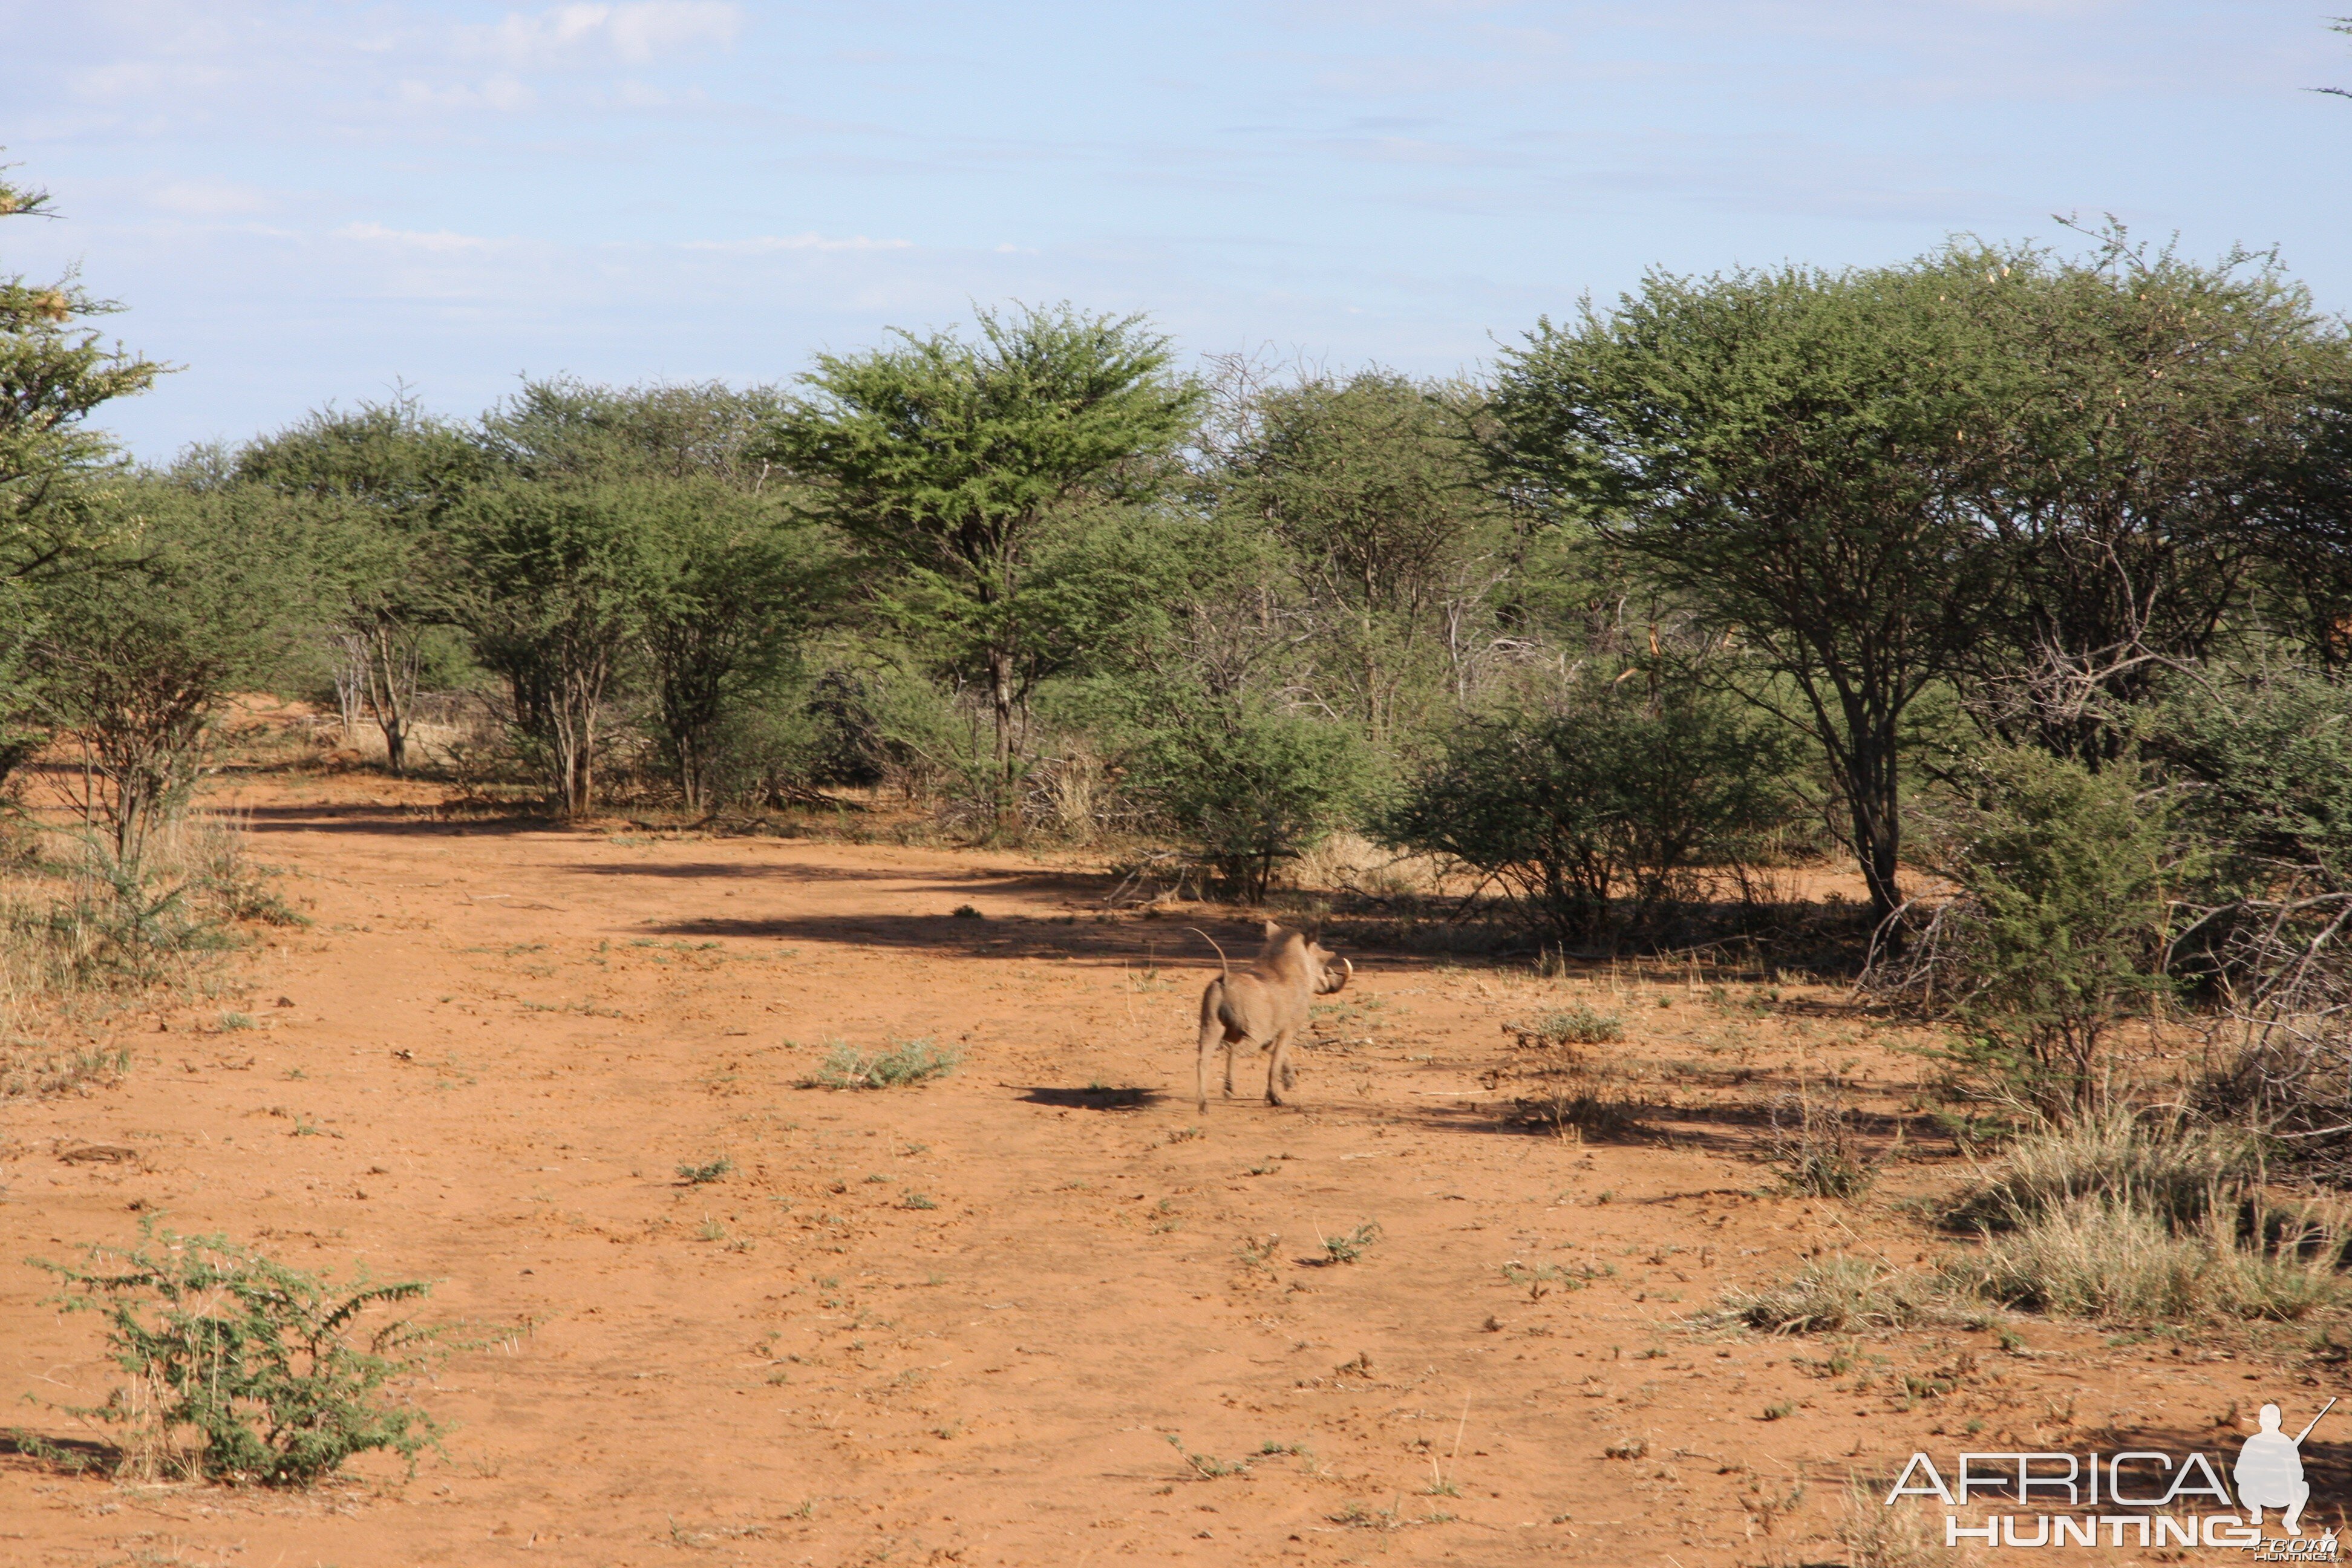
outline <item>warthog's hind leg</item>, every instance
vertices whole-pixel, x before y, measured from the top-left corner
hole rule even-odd
[[[1196,1096],[1198,1111],[1205,1113],[1207,1105],[1207,1093],[1211,1058],[1220,1043],[1223,1042],[1224,1033],[1222,1024],[1213,1017],[1203,1021],[1199,1034],[1196,1067]],[[1231,1095],[1231,1053],[1228,1046],[1226,1070],[1226,1094]]]

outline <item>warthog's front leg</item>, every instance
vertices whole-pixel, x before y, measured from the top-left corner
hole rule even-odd
[[[1268,1059],[1266,1099],[1269,1104],[1281,1105],[1286,1103],[1282,1091],[1295,1080],[1288,1060],[1288,1048],[1296,1032],[1294,1028],[1282,1030],[1276,1035],[1269,1047]]]

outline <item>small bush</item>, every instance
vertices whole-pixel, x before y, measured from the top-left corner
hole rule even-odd
[[[1723,1299],[1724,1311],[1750,1327],[1775,1333],[1832,1333],[1909,1326],[1931,1315],[1934,1282],[1864,1260],[1838,1258],[1810,1263],[1793,1279],[1780,1285],[1729,1290]]]
[[[2166,808],[2133,768],[2118,764],[2097,773],[2032,750],[1991,752],[1980,762],[1977,793],[1937,868],[1962,890],[1938,909],[1913,943],[1874,963],[1870,982],[1885,994],[1902,995],[1957,1024],[1960,1037],[1941,1054],[1958,1088],[1969,1095],[2060,1121],[2102,1113],[2123,1084],[2108,1044],[2118,1023],[2147,1011],[2172,988],[2164,968],[2175,890],[2196,868],[2174,844]]]
[[[2113,1198],[2102,1196],[2066,1200],[1988,1243],[1982,1257],[1958,1272],[1969,1289],[2000,1304],[2065,1317],[2102,1320],[2185,1321],[2198,1316],[2208,1293],[2204,1278],[2215,1259],[2212,1250],[2196,1238],[2175,1236],[2156,1217]]]
[[[1347,820],[1363,787],[1369,762],[1353,729],[1244,700],[1229,700],[1176,681],[1149,683],[1130,692],[1122,706],[1142,708],[1135,745],[1123,755],[1127,789],[1243,902],[1261,903],[1276,875]]]
[[[1328,1262],[1351,1264],[1357,1261],[1383,1234],[1378,1221],[1370,1221],[1360,1225],[1345,1236],[1324,1237],[1322,1242]]]
[[[234,824],[216,822],[192,823],[183,827],[179,855],[190,885],[203,903],[223,919],[286,927],[307,927],[312,923],[309,917],[293,909],[275,888],[278,868],[255,863],[249,856],[247,830]]]
[[[1439,856],[1493,879],[1510,893],[1525,922],[1561,944],[1580,945],[1609,933],[1624,917],[1639,926],[1665,905],[1696,899],[1706,890],[1701,868],[1752,866],[1791,816],[1798,795],[1789,786],[1798,751],[1785,731],[1760,725],[1731,701],[1684,683],[1653,693],[1645,684],[1595,679],[1575,690],[1553,713],[1509,715],[1465,726],[1375,823],[1374,835],[1391,848]]]
[[[891,1048],[867,1056],[842,1042],[835,1044],[824,1063],[810,1077],[802,1080],[800,1087],[835,1089],[876,1089],[918,1084],[949,1073],[961,1062],[960,1055],[928,1039],[892,1042]]]
[[[1583,1003],[1574,1003],[1541,1015],[1527,1032],[1549,1043],[1563,1045],[1594,1045],[1617,1042],[1623,1038],[1622,1021],[1614,1014],[1604,1013]]]
[[[219,1237],[182,1237],[148,1226],[134,1248],[118,1255],[93,1247],[87,1269],[32,1259],[65,1284],[55,1304],[104,1315],[108,1350],[131,1378],[99,1406],[69,1409],[68,1413],[124,1428],[122,1456],[132,1470],[292,1486],[312,1485],[360,1453],[388,1448],[410,1462],[437,1437],[438,1426],[425,1413],[386,1399],[385,1384],[425,1366],[436,1331],[396,1320],[355,1342],[352,1325],[372,1307],[422,1298],[431,1288],[423,1281],[334,1285],[326,1277],[293,1269]],[[192,1430],[197,1441],[191,1449],[179,1436]]]
[[[721,1180],[733,1170],[731,1159],[724,1155],[719,1155],[704,1163],[681,1163],[676,1167],[677,1174],[684,1184],[693,1186],[713,1183]]]

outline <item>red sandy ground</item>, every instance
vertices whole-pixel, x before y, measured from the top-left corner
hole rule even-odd
[[[1892,1097],[1917,1068],[1825,989],[1752,1010],[1677,981],[1568,980],[1365,952],[1287,1110],[1264,1105],[1262,1058],[1242,1064],[1236,1099],[1192,1106],[1190,1046],[1204,951],[1184,922],[1248,945],[1231,911],[1098,918],[1102,884],[1020,857],[756,839],[683,839],[427,819],[428,789],[355,779],[245,785],[257,852],[316,920],[242,960],[257,1028],[223,1030],[218,1003],[152,1019],[119,1088],[0,1110],[0,1398],[89,1403],[110,1384],[94,1318],[58,1314],[27,1258],[132,1240],[141,1212],[260,1245],[290,1264],[436,1280],[423,1315],[516,1331],[500,1348],[459,1354],[408,1391],[453,1429],[412,1480],[379,1455],[318,1493],[121,1485],[0,1457],[0,1563],[33,1564],[936,1563],[1742,1563],[1843,1560],[1830,1539],[1849,1474],[1883,1476],[1913,1449],[2223,1445],[2213,1418],[2273,1396],[2303,1409],[2346,1384],[2336,1365],[2256,1363],[2191,1341],[2123,1344],[2032,1322],[2020,1354],[1966,1331],[1863,1340],[1866,1392],[1802,1364],[1835,1348],[1689,1325],[1727,1285],[1779,1279],[1824,1249],[1916,1258],[1931,1244],[1885,1193],[1858,1208],[1774,1194],[1751,1124],[1690,1109],[1759,1104],[1801,1064],[1847,1069]],[[1628,1140],[1582,1147],[1504,1129],[1486,1087],[1507,1020],[1579,996],[1619,1011],[1670,1110]],[[836,1037],[867,1047],[927,1036],[965,1053],[960,1070],[926,1087],[865,1093],[796,1089]],[[1535,1299],[1503,1272],[1512,1261],[1601,1271]],[[1382,1234],[1355,1264],[1316,1267],[1324,1237],[1372,1220]],[[64,1163],[57,1152],[88,1141],[135,1146],[138,1165]],[[1950,1163],[1905,1167],[1892,1192],[1950,1184]],[[673,1171],[725,1154],[732,1174],[689,1187]],[[1890,1381],[1940,1371],[1950,1391],[1906,1399]],[[63,1438],[73,1424],[29,1403],[13,1419]],[[1791,1514],[1756,1506],[1805,1484]],[[1238,1251],[1276,1234],[1268,1266]]]

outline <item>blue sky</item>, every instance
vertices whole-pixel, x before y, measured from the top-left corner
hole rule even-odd
[[[2199,253],[2273,243],[2328,310],[2352,310],[2352,229],[2337,178],[2352,139],[2352,102],[2304,89],[2352,82],[2352,40],[2325,31],[2326,6],[2266,0],[1628,0],[1518,5],[1475,0],[1020,5],[657,0],[555,5],[0,0],[11,65],[0,94],[0,143],[67,218],[0,223],[0,270],[44,276],[78,262],[89,286],[131,306],[109,329],[185,370],[107,419],[142,457],[278,426],[321,403],[380,397],[404,379],[432,408],[471,415],[533,373],[609,379],[786,380],[818,349],[868,345],[889,325],[944,326],[1006,299],[1148,311],[1192,353],[1242,351],[1436,374],[1473,371],[1538,317],[1635,284],[1645,268],[1893,261],[1955,233],[2063,238],[2052,214],[2106,215]]]

